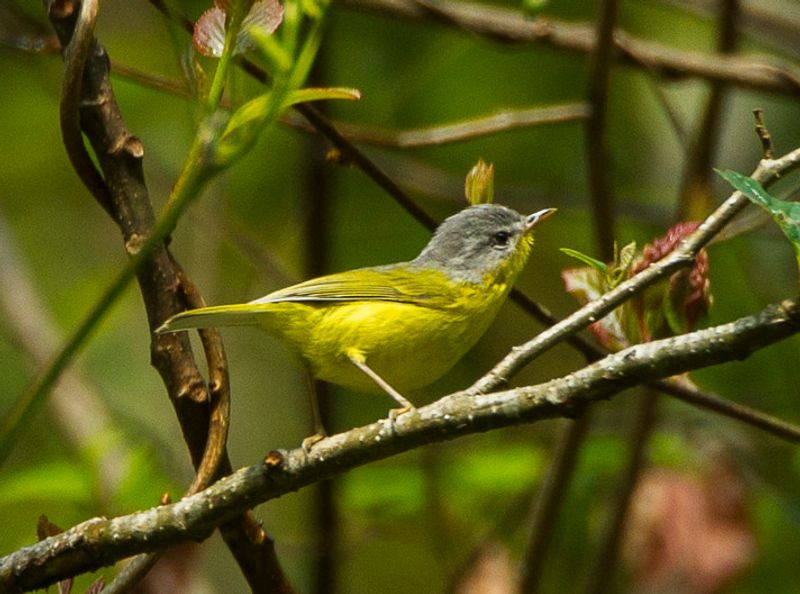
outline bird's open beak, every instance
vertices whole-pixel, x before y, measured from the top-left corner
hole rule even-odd
[[[548,208],[536,212],[532,214],[527,216],[526,221],[526,231],[530,231],[534,227],[546,219],[551,217],[557,210],[556,208]]]

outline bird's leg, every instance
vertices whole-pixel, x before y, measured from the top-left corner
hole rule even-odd
[[[389,417],[392,421],[399,415],[415,409],[413,404],[389,384],[379,375],[366,364],[364,354],[355,349],[351,349],[346,353],[351,362],[369,377],[389,395],[401,405],[401,408],[390,409]]]
[[[321,416],[319,404],[319,400],[315,384],[310,372],[306,369],[305,377],[311,406],[314,434],[303,439],[302,443],[302,447],[305,452],[309,453],[314,444],[320,441],[328,435]]]

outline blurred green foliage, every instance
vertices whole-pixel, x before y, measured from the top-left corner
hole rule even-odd
[[[356,168],[323,161],[327,144],[286,125],[271,129],[239,163],[211,184],[174,233],[171,248],[210,304],[250,300],[307,275],[308,250],[319,249],[330,271],[413,258],[430,233]],[[427,447],[350,473],[334,483],[340,516],[338,592],[442,592],[479,542],[491,533],[521,555],[530,505],[553,453],[554,420]],[[114,446],[122,449],[120,478],[110,491],[102,489],[98,450],[75,442],[53,409],[44,409],[27,429],[0,475],[0,555],[33,541],[40,513],[64,528],[93,516],[125,513],[154,505],[164,491],[177,498],[192,478],[188,456],[159,377],[149,365],[148,335],[139,293],[131,288],[75,363],[113,419]],[[468,119],[500,110],[582,100],[585,86],[586,57],[540,46],[504,46],[439,25],[412,23],[333,4],[313,84],[358,88],[364,97],[357,103],[331,103],[325,110],[334,119],[376,128],[415,128]],[[57,114],[63,64],[57,54],[34,54],[7,46],[13,38],[5,27],[0,52],[0,131],[0,215],[22,260],[11,263],[35,284],[46,316],[63,336],[70,332],[125,260],[118,232],[76,179],[61,145]],[[463,177],[480,156],[496,166],[495,201],[528,212],[554,205],[560,212],[538,232],[534,255],[518,286],[561,316],[577,307],[565,293],[558,273],[573,264],[558,247],[596,254],[585,175],[582,125],[575,122],[519,130],[445,146],[406,150],[362,146],[427,211],[439,219],[463,207]],[[696,474],[707,441],[722,442],[733,454],[759,550],[752,566],[724,590],[737,593],[786,592],[800,581],[795,552],[800,544],[800,457],[794,446],[727,419],[663,398],[657,432],[648,451],[651,464]],[[700,80],[664,82],[645,70],[617,66],[612,72],[609,124],[609,165],[617,202],[619,244],[646,243],[672,225],[687,150],[664,113],[660,91],[689,131],[700,120],[708,85]],[[281,345],[249,328],[224,331],[232,373],[233,405],[229,450],[235,466],[253,463],[272,448],[297,446],[310,429],[305,380]],[[541,591],[575,591],[589,567],[627,453],[632,404],[641,394],[633,390],[601,405],[558,520]],[[714,306],[706,324],[722,323],[796,293],[792,248],[771,224],[709,248]],[[197,110],[191,101],[118,77],[114,88],[129,127],[144,143],[146,172],[153,203],[162,207],[191,141]],[[115,0],[102,3],[97,35],[116,64],[179,79],[191,41],[147,3]],[[798,423],[799,341],[796,337],[741,361],[691,375],[702,388]],[[749,111],[762,106],[779,155],[800,144],[800,101],[735,88],[725,104],[716,166],[748,172],[761,156]],[[282,563],[299,591],[309,591],[316,535],[314,488],[263,505],[257,512],[276,543]],[[715,46],[714,22],[651,2],[622,2],[619,23],[633,34],[676,47],[707,51]],[[413,400],[422,403],[472,382],[510,349],[538,332],[541,327],[509,303],[487,335],[453,372]],[[7,410],[35,371],[25,343],[38,337],[16,335],[11,318],[23,313],[0,309],[0,414]],[[392,403],[386,398],[332,390],[332,429],[341,430],[382,417]],[[218,536],[203,544],[199,571],[217,592],[246,592],[246,585]],[[535,383],[563,374],[583,364],[578,355],[562,345],[525,370],[514,383]],[[554,18],[590,22],[596,3],[551,0],[523,5]],[[800,24],[800,14],[792,1],[764,0],[758,4]],[[252,97],[257,85],[238,72],[230,91],[237,102]],[[316,208],[325,213],[326,238],[305,236],[306,222]],[[38,0],[18,0],[17,5],[46,31],[46,17]],[[195,19],[209,2],[182,0],[172,5]],[[775,196],[797,198],[796,178],[774,188]],[[745,35],[742,53],[773,51]],[[715,180],[717,203],[729,190]]]

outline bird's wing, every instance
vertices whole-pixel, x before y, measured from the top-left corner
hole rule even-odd
[[[458,287],[443,272],[430,269],[423,270],[408,264],[398,264],[385,266],[357,269],[316,278],[276,291],[266,296],[251,302],[253,304],[283,302],[336,302],[359,301],[386,301],[415,304],[434,308],[451,306],[458,297]]]

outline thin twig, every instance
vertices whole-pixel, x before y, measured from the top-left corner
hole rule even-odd
[[[800,427],[759,411],[723,398],[715,394],[701,390],[687,378],[677,377],[660,381],[652,386],[665,393],[694,406],[721,413],[728,417],[742,421],[749,425],[763,430],[792,443],[800,443]]]
[[[795,443],[800,441],[800,426],[785,421],[752,408],[704,391],[687,380],[676,378],[672,378],[652,383],[651,387],[697,407],[719,413],[727,417],[738,420],[768,433],[776,437]],[[571,334],[565,340],[569,345],[584,355],[589,362],[596,361],[609,354],[579,334]],[[543,316],[540,320],[547,327],[555,326],[561,321],[545,309],[534,303],[538,309],[530,315]]]
[[[764,113],[762,108],[755,108],[753,111],[755,122],[755,127],[756,133],[760,140],[762,145],[762,159],[774,159],[774,150],[771,136],[764,122]]]
[[[596,44],[592,28],[589,24],[563,22],[549,17],[531,18],[521,11],[464,1],[437,0],[345,0],[344,6],[375,11],[381,14],[417,20],[436,20],[494,40],[509,43],[543,44],[567,51],[589,54]],[[781,62],[718,56],[683,50],[640,39],[621,31],[615,33],[616,58],[630,66],[647,68],[667,78],[696,77],[724,81],[732,85],[800,97],[800,73],[790,65]]]
[[[540,107],[501,110],[488,115],[472,117],[466,120],[424,128],[410,129],[385,129],[331,120],[332,124],[350,140],[373,145],[400,148],[415,148],[444,145],[534,126],[580,121],[588,117],[589,110],[584,102],[573,102]],[[139,84],[176,96],[188,99],[194,97],[189,86],[168,77],[152,74],[115,62],[113,66],[116,75]],[[302,118],[283,115],[280,120],[284,124],[305,131],[316,130]],[[230,101],[224,98],[221,105],[230,109]]]
[[[800,331],[800,306],[797,301],[787,300],[754,314],[723,325],[631,347],[564,377],[543,384],[477,396],[461,391],[391,420],[384,420],[320,440],[309,453],[302,448],[270,452],[262,463],[242,469],[222,479],[204,491],[176,503],[113,519],[95,518],[0,559],[0,589],[11,594],[25,588],[43,587],[65,576],[74,575],[138,552],[155,550],[189,539],[205,539],[218,525],[257,504],[374,461],[430,443],[487,430],[571,414],[578,407],[607,398],[630,387],[707,366],[739,359]]]
[[[186,496],[194,494],[209,486],[218,476],[218,469],[226,454],[225,450],[229,426],[230,408],[230,386],[227,363],[219,331],[213,328],[199,330],[209,372],[208,386],[209,400],[209,421],[207,438],[202,458],[196,469],[195,477],[186,492]],[[130,561],[122,571],[101,591],[105,594],[123,594],[144,578],[165,551],[164,550],[140,555]],[[177,276],[184,291],[188,308],[192,309],[206,306],[206,304],[199,292],[182,269],[176,265]]]
[[[338,130],[350,140],[375,145],[408,149],[449,144],[528,127],[578,121],[587,118],[589,110],[585,103],[576,102],[549,106],[518,109],[505,109],[488,115],[472,117],[462,121],[425,128],[400,130],[382,129],[340,122],[333,122]]]

